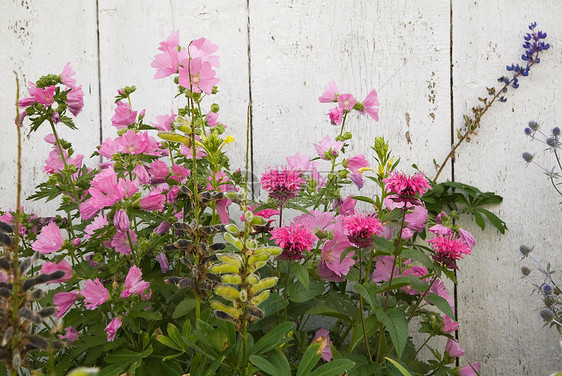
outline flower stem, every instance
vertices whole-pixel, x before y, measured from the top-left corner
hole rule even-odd
[[[364,315],[363,317],[364,306],[363,302],[363,298],[361,294],[359,294],[359,301],[360,305],[359,314],[364,340],[366,348],[369,361],[372,362],[372,357],[369,342],[366,333]],[[359,281],[363,280],[362,279],[362,249],[358,249],[359,272]]]

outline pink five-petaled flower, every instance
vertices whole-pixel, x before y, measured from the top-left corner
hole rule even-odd
[[[169,115],[162,115],[156,116],[156,123],[151,123],[152,126],[161,131],[169,131],[173,130],[171,125],[175,119],[177,115],[173,112]]]
[[[339,232],[338,230],[334,231],[334,238],[326,242],[323,247],[321,253],[321,259],[318,263],[318,274],[323,280],[328,281],[341,282],[345,280],[344,276],[348,274],[351,268],[355,263],[353,257],[355,253],[353,251],[348,253],[345,257],[341,258],[342,253],[348,248],[353,246],[352,244],[342,232],[340,228]]]
[[[344,144],[344,141],[336,141],[331,139],[327,134],[322,140],[317,143],[319,144],[313,144],[316,150],[321,159],[326,160],[330,160],[334,158],[338,155]]]
[[[328,330],[324,328],[320,328],[315,334],[314,339],[313,337],[313,342],[318,341],[322,343],[321,349],[322,353],[322,359],[325,361],[329,362],[332,358],[331,348],[330,345],[329,330]]]
[[[101,283],[97,277],[94,281],[88,279],[85,283],[84,288],[80,292],[85,299],[86,304],[85,305],[86,308],[92,310],[96,309],[96,307],[102,304],[108,300],[109,296],[108,290]]]
[[[118,101],[115,110],[115,114],[111,119],[112,125],[118,129],[123,129],[136,122],[137,112],[132,110],[129,104],[122,101]]]
[[[220,67],[219,57],[215,55],[211,55],[219,49],[218,45],[214,44],[209,40],[205,38],[200,38],[192,41],[189,47],[189,56],[191,59],[200,58],[205,62],[209,63],[211,66]]]
[[[149,286],[149,282],[144,281],[141,279],[142,275],[141,269],[134,265],[130,269],[126,277],[124,285],[125,289],[122,292],[121,297],[126,298],[133,294],[141,295]]]
[[[452,320],[448,315],[444,315],[443,321],[442,330],[444,334],[448,334],[452,333],[458,329],[458,323]]]
[[[421,172],[412,176],[408,176],[402,172],[397,172],[393,173],[390,173],[388,178],[382,180],[385,185],[386,192],[392,192],[402,196],[413,196],[417,194],[423,194],[427,190],[431,189],[429,183],[425,177]]]
[[[432,256],[435,260],[451,269],[458,269],[456,265],[456,261],[463,258],[463,254],[471,255],[471,250],[462,239],[454,235],[448,237],[440,235],[426,241],[431,244],[432,249],[437,253]]]
[[[324,93],[319,97],[319,101],[322,103],[336,102],[339,90],[334,80],[333,80],[328,83],[328,84],[324,89]]]
[[[151,64],[157,71],[153,79],[158,79],[166,77],[175,73],[177,74],[179,62],[178,57],[179,35],[179,31],[176,30],[171,32],[167,40],[160,43],[159,51],[160,50],[164,52],[155,56],[154,60]]]
[[[161,190],[157,189],[154,189],[146,196],[140,199],[139,204],[142,210],[151,211],[155,210],[162,211],[166,200],[166,196],[162,194]]]
[[[127,213],[124,209],[119,209],[115,214],[113,220],[114,225],[117,229],[118,231],[122,232],[126,232],[130,227],[130,222]]]
[[[348,239],[354,244],[359,247],[366,247],[372,244],[372,237],[381,233],[382,231],[382,225],[374,213],[369,213],[364,215],[358,212],[344,218],[344,227],[347,232]]]
[[[356,103],[356,99],[350,94],[340,94],[337,99],[339,108],[343,109],[345,111],[351,111],[355,105]]]
[[[477,376],[477,373],[474,371],[479,371],[480,367],[478,362],[473,362],[471,365],[467,366],[463,366],[459,371],[459,376]]]
[[[364,109],[359,111],[362,115],[366,113],[377,122],[379,119],[379,107],[378,109],[379,104],[376,92],[374,88],[367,96],[363,102],[362,104],[363,104]]]
[[[129,255],[131,252],[131,245],[136,245],[137,237],[135,233],[132,229],[129,229],[128,232],[117,231],[114,236],[110,244],[113,248],[114,247],[116,252],[126,255]]]
[[[72,343],[78,340],[79,334],[72,326],[68,326],[70,327],[65,328],[66,332],[65,335],[60,335],[58,336],[60,340],[66,339],[68,343]]]
[[[344,111],[342,108],[337,107],[329,110],[328,114],[331,124],[335,126],[338,126],[342,124]]]
[[[61,74],[61,80],[63,84],[70,88],[74,88],[76,85],[76,80],[72,77],[76,74],[70,66],[70,62],[68,62],[63,69],[62,73]]]
[[[460,347],[459,343],[450,339],[448,339],[446,344],[445,351],[449,353],[449,356],[454,357],[460,357],[464,355],[465,354],[465,350]]]
[[[33,96],[36,102],[44,105],[49,106],[53,104],[54,102],[54,97],[55,89],[56,89],[54,85],[45,88],[41,88],[35,87],[34,89]]]
[[[460,230],[459,228],[459,233],[460,237],[465,244],[471,249],[476,245],[476,241],[475,240],[470,232],[461,228]]]
[[[79,290],[68,292],[60,292],[55,294],[53,298],[53,303],[58,309],[54,316],[59,319],[68,311],[78,298]]]
[[[117,330],[122,326],[122,321],[119,317],[115,317],[105,328],[104,330],[106,331],[107,335],[107,341],[114,341]]]
[[[291,169],[296,170],[307,171],[309,167],[310,163],[310,157],[299,153],[298,153],[293,156],[288,156],[287,155],[286,160],[288,164]]]
[[[58,227],[54,222],[50,222],[47,226],[43,227],[43,228],[36,241],[32,245],[32,250],[38,251],[42,254],[46,254],[60,250],[63,243],[62,235],[61,231]]]
[[[283,248],[283,252],[279,257],[280,259],[297,260],[304,258],[303,252],[311,250],[314,244],[318,239],[314,233],[313,230],[302,224],[292,223],[288,226],[282,227],[276,229],[271,232],[272,234],[271,239],[275,239],[276,244]]]
[[[42,265],[40,272],[42,274],[48,274],[53,273],[57,271],[63,271],[65,275],[61,278],[47,282],[48,283],[60,283],[65,282],[71,278],[73,271],[71,266],[68,262],[63,259],[58,264],[55,262],[47,262]]]
[[[209,95],[212,93],[213,86],[215,86],[220,80],[215,77],[216,73],[212,68],[210,63],[203,60],[203,58],[197,58],[193,59],[185,59],[179,69],[179,85],[193,92],[198,93],[202,91]],[[189,63],[189,69],[187,66]]]
[[[281,170],[271,168],[264,173],[261,178],[260,183],[264,190],[268,192],[269,196],[277,201],[282,205],[286,204],[290,199],[296,197],[301,188],[302,184],[306,181],[302,177],[302,171],[290,169],[286,166],[282,166]]]
[[[76,117],[81,112],[84,105],[84,100],[83,102],[84,95],[82,89],[82,85],[80,86],[71,88],[71,90],[67,93],[67,97],[66,102],[69,111]]]

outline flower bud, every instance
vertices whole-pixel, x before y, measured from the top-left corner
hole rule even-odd
[[[531,252],[533,248],[529,248],[529,247],[525,245],[521,245],[520,247],[520,251],[521,253],[524,257],[528,256],[530,252]]]
[[[528,125],[533,131],[537,131],[539,128],[539,124],[535,121],[529,121]]]
[[[541,317],[545,322],[549,322],[553,320],[555,316],[554,312],[551,309],[547,308],[542,308],[539,312],[539,313]]]
[[[211,106],[211,110],[214,114],[215,113],[219,112],[219,108],[220,109],[218,104],[214,103]]]
[[[526,161],[525,162],[529,163],[532,162],[532,161],[534,157],[533,155],[527,152],[525,152],[522,154],[522,158]]]
[[[542,286],[541,290],[544,295],[549,295],[553,294],[553,289],[551,285],[547,284],[546,284]]]
[[[560,128],[558,127],[556,127],[552,129],[552,132],[553,136],[557,137],[558,136],[560,135]]]

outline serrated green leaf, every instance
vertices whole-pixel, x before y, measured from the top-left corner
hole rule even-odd
[[[434,293],[430,293],[424,298],[428,301],[434,305],[440,310],[448,316],[454,321],[455,319],[454,314],[448,302],[442,297]]]
[[[376,284],[368,282],[362,285],[360,284],[356,284],[353,286],[354,290],[358,292],[369,305],[370,305],[371,309],[375,309],[377,307],[376,298],[378,287]]]
[[[310,281],[307,268],[304,266],[300,264],[295,262],[290,264],[290,268],[291,270],[295,275],[300,283],[308,290],[310,286]]]
[[[431,268],[433,267],[433,263],[430,257],[419,249],[409,248],[401,252],[401,256],[411,260],[416,261],[422,264],[423,266],[427,268]]]
[[[348,371],[354,367],[355,363],[348,359],[335,359],[319,367],[313,372],[309,376],[338,376],[344,374]]]
[[[408,323],[402,311],[392,308],[385,312],[379,309],[375,311],[377,318],[385,327],[389,333],[399,359],[401,357],[406,345],[408,338]]]

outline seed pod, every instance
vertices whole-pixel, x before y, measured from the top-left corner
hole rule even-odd
[[[46,293],[42,290],[40,289],[36,289],[31,292],[28,292],[28,300],[33,301],[35,301],[41,299],[45,294]]]
[[[234,246],[239,250],[243,250],[244,246],[241,240],[237,237],[236,237],[229,233],[225,233],[224,235],[223,233],[224,238],[226,241]]]
[[[251,274],[247,276],[245,282],[246,280],[246,283],[253,285],[257,284],[260,280],[258,276],[254,274]]]
[[[264,225],[267,223],[267,219],[258,215],[254,215],[252,221],[251,220],[251,225],[256,225],[261,226],[259,225]]]
[[[277,281],[277,277],[269,277],[263,279],[256,284],[251,287],[251,291],[253,295],[263,290],[272,288],[272,287],[276,285]]]
[[[242,261],[238,255],[232,254],[219,254],[217,256],[220,261],[224,263],[228,263],[229,264],[234,265],[238,268],[242,268]]]
[[[179,289],[188,288],[192,289],[195,288],[195,284],[194,281],[188,278],[181,278],[176,284],[176,285]]]
[[[246,302],[248,298],[248,294],[246,289],[241,289],[239,293],[240,297],[240,301],[245,302]]]
[[[170,142],[174,142],[181,143],[186,145],[190,144],[189,139],[188,137],[176,133],[170,132],[165,131],[167,132],[161,131],[163,132],[158,132],[158,136],[162,139]]]
[[[210,304],[211,308],[218,311],[222,311],[233,317],[234,319],[238,319],[240,317],[240,313],[236,308],[227,306],[221,302],[217,301],[211,301]]]
[[[1,344],[2,348],[3,347],[7,346],[11,339],[13,334],[13,327],[11,326],[7,328],[4,333],[3,336]]]
[[[257,306],[258,306],[270,296],[270,291],[268,290],[264,290],[266,291],[263,291],[252,299],[251,302],[252,305]]]
[[[217,251],[222,250],[226,248],[226,244],[224,243],[215,243],[209,246],[209,250],[213,251]]]
[[[228,192],[224,192],[224,197],[231,200],[236,201],[241,199],[241,198],[238,192],[232,191],[226,191]]]
[[[0,268],[6,271],[10,271],[12,269],[12,265],[8,259],[4,258],[0,258]]]
[[[236,289],[232,287],[228,286],[220,286],[214,289],[215,294],[220,296],[228,300],[235,301],[236,301],[240,299],[240,292]]]
[[[208,256],[207,256],[203,258],[200,260],[201,264],[207,264],[207,263],[219,261],[220,258],[219,258],[217,254],[213,254]],[[221,261],[223,261],[222,259]]]
[[[12,245],[12,238],[8,235],[2,232],[0,232],[0,245],[6,246],[8,247]]]
[[[21,357],[20,352],[19,350],[15,350],[13,353],[12,360],[12,368],[16,370],[18,370],[21,365]]]
[[[19,317],[25,320],[28,320],[36,324],[40,324],[42,322],[42,318],[27,308],[23,307],[19,309],[18,314]]]
[[[55,350],[59,350],[67,346],[66,345],[64,342],[57,340],[56,340],[52,342],[53,347]],[[97,376],[97,373],[96,374]]]
[[[254,306],[249,306],[247,310],[247,314],[251,317],[248,317],[252,320],[260,319],[264,317],[264,311]]]
[[[247,239],[246,242],[246,248],[254,250],[255,249],[258,247],[258,242],[256,240],[252,239]]]
[[[197,245],[197,250],[200,255],[206,255],[208,252],[208,248],[206,243],[200,242]]]
[[[173,277],[169,277],[163,280],[167,284],[177,284],[181,278],[176,276],[171,276]]]
[[[225,274],[221,276],[221,282],[225,284],[231,284],[238,285],[242,283],[242,278],[237,274]]]
[[[2,349],[0,349],[0,360],[8,359],[9,354],[4,350]]]
[[[233,323],[233,324],[237,324],[237,321],[232,316],[227,313],[223,311],[215,310],[214,313],[216,317],[222,320],[229,321]]]
[[[41,350],[45,350],[49,347],[49,342],[45,339],[42,337],[38,335],[27,335],[23,337],[22,342],[29,350],[34,350],[36,349]]]
[[[191,197],[193,196],[191,189],[184,185],[180,185],[179,187],[179,191],[183,194],[187,195]]]
[[[234,224],[229,224],[224,226],[227,232],[231,234],[236,235],[240,233],[240,229]]]
[[[27,279],[24,283],[22,287],[22,291],[26,291],[38,284],[40,284],[48,282],[53,280],[62,278],[64,276],[65,272],[60,270],[49,274],[41,274],[38,276],[33,278]]]
[[[258,270],[267,264],[267,261],[262,261],[258,262],[254,263],[256,264],[250,265],[249,270],[251,272],[253,272]]]
[[[46,307],[37,312],[37,314],[43,318],[44,318],[48,317],[52,315],[57,311],[56,307]]]
[[[254,217],[254,213],[248,210],[244,214],[244,218],[247,223],[251,223]]]
[[[173,229],[184,231],[193,231],[193,228],[196,226],[183,222],[176,222],[171,225],[175,228]]]
[[[3,298],[8,298],[12,295],[12,291],[9,289],[4,287],[0,287],[0,297]]]
[[[33,256],[25,258],[20,264],[19,267],[19,273],[23,275],[27,271],[29,267],[35,263],[39,258],[39,252],[35,252]]]
[[[254,251],[254,255],[260,255],[265,253],[271,256],[277,256],[281,254],[283,250],[279,247],[262,247],[260,248],[259,248]]]
[[[270,259],[268,258],[270,257],[269,254],[265,253],[263,253],[261,254],[256,256],[256,255],[249,256],[248,260],[248,264],[251,265],[253,265],[259,262],[265,262]]]
[[[0,232],[3,232],[9,234],[9,233],[13,233],[14,231],[13,227],[10,224],[0,221]]]
[[[239,273],[239,268],[234,265],[230,264],[222,263],[224,264],[213,265],[207,270],[211,273],[216,274],[233,273],[235,274]]]

